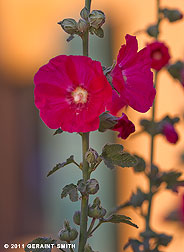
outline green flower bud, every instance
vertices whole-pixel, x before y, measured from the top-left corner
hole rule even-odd
[[[64,224],[63,228],[59,231],[58,235],[60,240],[63,241],[64,241],[68,242],[73,241],[77,238],[78,234],[77,230],[75,228],[71,228],[68,221],[65,221]]]
[[[89,14],[89,10],[85,7],[81,10],[80,15],[84,20],[88,21]]]
[[[162,10],[163,15],[164,13],[165,19],[166,17],[169,21],[170,22],[174,22],[179,20],[183,18],[183,15],[179,10],[175,9],[168,9],[166,8]]]
[[[60,24],[61,26],[65,32],[72,35],[76,33],[77,33],[78,30],[77,23],[74,19],[68,18],[69,19],[65,19],[62,21],[58,22],[59,26]]]
[[[98,192],[99,188],[99,184],[97,180],[95,179],[89,179],[86,184],[86,190],[88,194],[96,194]]]
[[[78,28],[79,32],[83,33],[87,30],[89,26],[87,22],[85,20],[81,19],[80,19],[78,23]]]
[[[88,215],[89,217],[99,219],[105,216],[106,212],[106,209],[102,208],[100,205],[101,203],[99,198],[97,197],[96,197],[93,202],[93,204],[89,206],[88,211]]]
[[[99,219],[105,216],[106,212],[107,211],[103,208],[99,206],[98,206],[94,208],[93,207],[89,207],[88,210],[88,215],[89,217]]]
[[[102,11],[98,10],[93,10],[89,15],[89,19],[90,25],[96,29],[99,29],[105,22],[105,15]]]
[[[85,155],[85,157],[86,161],[90,164],[94,164],[97,160],[99,156],[98,154],[94,149],[90,148],[89,148]]]
[[[74,213],[73,220],[76,225],[80,225],[80,220],[81,212],[79,211],[77,211]]]
[[[148,27],[146,31],[149,36],[156,38],[157,37],[159,33],[158,26],[156,25],[152,25]]]

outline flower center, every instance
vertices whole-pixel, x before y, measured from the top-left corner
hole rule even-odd
[[[80,87],[77,87],[74,91],[73,90],[71,94],[73,98],[73,99],[76,104],[82,103],[83,104],[87,102],[88,93],[87,90],[84,89]]]
[[[162,53],[159,51],[155,51],[154,53],[153,51],[152,58],[155,60],[161,60],[162,58]]]

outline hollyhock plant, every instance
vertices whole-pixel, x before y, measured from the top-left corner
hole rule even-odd
[[[162,134],[166,137],[167,141],[173,144],[176,144],[179,138],[177,133],[173,125],[169,123],[165,123],[162,130]]]
[[[158,41],[155,41],[151,43],[146,46],[150,49],[150,54],[152,61],[151,66],[154,70],[158,71],[160,70],[169,63],[170,57],[169,50],[167,46],[163,43]]]
[[[126,115],[127,114],[122,113],[122,116],[116,121],[118,121],[116,125],[114,126],[112,130],[117,131],[119,132],[118,137],[123,138],[121,139],[126,139],[131,133],[135,132],[135,125],[130,121]]]
[[[74,132],[87,132],[96,130],[99,126],[99,115],[105,111],[105,106],[112,96],[112,90],[103,73],[102,68],[100,63],[84,56],[69,56],[61,55],[50,60],[49,63],[40,68],[36,74],[34,79],[35,87],[35,91],[34,89],[36,107],[40,110],[40,116],[47,126],[53,129],[61,128],[63,131]]]
[[[153,103],[155,96],[156,92],[153,86],[153,75],[151,71],[151,60],[149,54],[149,49],[145,48],[138,52],[138,45],[136,37],[130,35],[126,35],[126,45],[123,45],[120,50],[117,59],[117,63],[111,74],[112,79],[112,83],[114,87],[112,103],[108,107],[111,113],[115,114],[122,108],[127,105],[140,112],[145,112],[149,110]]]

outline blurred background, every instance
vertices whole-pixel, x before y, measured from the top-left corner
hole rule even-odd
[[[1,168],[0,185],[0,221],[1,225],[0,236],[0,251],[3,251],[3,243],[25,243],[39,236],[51,236],[56,238],[65,218],[71,219],[74,211],[79,209],[79,204],[60,199],[61,190],[67,183],[76,183],[80,178],[80,172],[70,166],[46,179],[46,174],[57,162],[62,162],[73,153],[79,163],[81,154],[80,146],[80,135],[64,133],[58,136],[53,136],[53,131],[47,128],[40,119],[38,112],[34,105],[33,88],[33,78],[40,66],[47,63],[49,59],[60,54],[81,54],[82,50],[80,38],[76,38],[69,43],[66,42],[67,35],[61,29],[57,22],[68,17],[79,19],[79,13],[84,5],[84,0],[57,0],[53,1],[45,0],[0,0],[0,26],[1,30],[0,43],[0,116],[1,120],[0,129],[0,164]],[[111,65],[117,54],[120,47],[124,42],[125,33],[133,34],[156,21],[156,0],[134,0],[124,1],[120,0],[108,1],[102,0],[98,1],[92,0],[92,9],[99,9],[105,12],[107,18],[105,26],[105,38],[101,39],[91,36],[90,41],[90,56],[94,59],[99,60],[106,66]],[[128,199],[138,184],[146,188],[147,184],[142,176],[134,175],[131,169],[119,169],[110,172],[106,167],[101,166],[94,174],[100,182],[100,196],[103,206],[109,210]],[[182,252],[184,248],[184,226],[182,222],[172,223],[165,220],[166,216],[172,211],[182,206],[182,188],[177,195],[167,192],[160,193],[155,199],[152,214],[152,225],[158,231],[174,235],[174,239],[166,251],[172,251]],[[182,86],[171,78],[164,70],[159,79],[157,102],[157,118],[160,119],[168,113],[173,116],[181,115],[184,111],[184,91]],[[103,252],[122,251],[123,246],[127,241],[129,237],[135,237],[139,231],[125,225],[117,225],[107,224],[96,232],[95,241],[91,237],[91,243],[94,249]],[[156,147],[155,163],[165,170],[172,168],[184,169],[179,157],[184,149],[183,121],[177,127],[180,134],[180,142],[175,146],[169,145],[162,136],[157,136]],[[171,24],[163,20],[161,40],[167,41],[173,61],[184,58],[184,21]],[[127,149],[148,159],[150,138],[146,135],[123,142]],[[111,133],[99,134],[93,132],[91,136],[91,146],[100,151],[101,147],[108,141],[113,142],[115,138]],[[162,0],[162,6],[177,8],[184,12],[184,0],[167,1]],[[132,209],[121,211],[129,216],[141,227],[144,223]],[[129,117],[138,126],[139,119],[146,116],[128,108]],[[137,36],[140,49],[151,40],[145,35],[140,32]]]

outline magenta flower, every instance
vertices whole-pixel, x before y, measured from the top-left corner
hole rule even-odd
[[[116,91],[113,91],[113,96],[112,103],[109,104],[108,108],[111,113],[115,114],[122,108],[127,105],[138,111],[143,113],[148,111],[152,105],[155,97],[156,92],[153,86],[153,74],[150,69],[151,65],[150,53],[148,48],[145,48],[138,52],[138,45],[137,40],[135,36],[126,35],[126,45],[123,45],[120,50],[117,59],[117,63],[115,67],[111,73],[113,87],[118,91],[119,96]]]
[[[131,133],[135,132],[135,125],[130,121],[126,115],[127,114],[122,113],[122,116],[118,119],[118,123],[116,124],[112,130],[117,131],[119,131],[118,137],[123,138],[121,139],[126,139]]]
[[[169,123],[165,123],[162,130],[162,134],[166,137],[167,141],[173,144],[176,144],[179,138],[177,133],[173,125]]]
[[[158,71],[160,70],[169,63],[170,57],[168,48],[165,44],[161,42],[156,41],[152,43],[147,45],[147,46],[150,50],[151,59],[152,59],[151,67],[156,70]]]
[[[64,131],[73,132],[87,132],[97,130],[99,126],[99,115],[105,111],[106,105],[112,97],[112,89],[103,73],[102,68],[100,63],[84,56],[69,56],[61,55],[50,60],[49,63],[41,67],[34,77],[35,88],[34,92],[35,96],[35,102],[36,106],[40,111],[40,116],[48,127],[54,129],[60,128]]]

